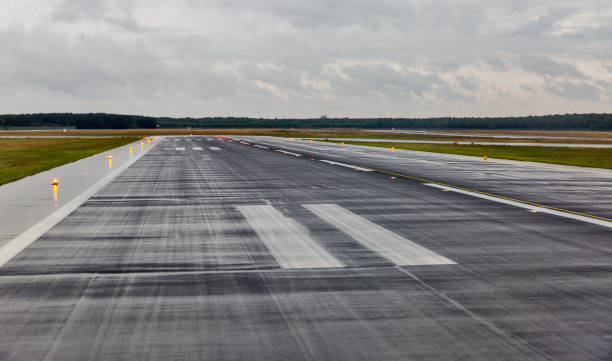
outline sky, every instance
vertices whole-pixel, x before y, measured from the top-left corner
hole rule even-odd
[[[0,2],[0,113],[69,112],[100,112],[162,116],[193,116],[312,117],[407,117],[453,116],[510,116],[573,113],[612,112],[612,2],[595,0],[152,0],[4,0]]]

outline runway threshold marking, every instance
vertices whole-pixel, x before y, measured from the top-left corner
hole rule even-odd
[[[220,151],[222,149],[218,147],[216,147],[212,146],[214,147],[209,147],[210,150],[216,151]]]
[[[612,228],[612,222],[583,216],[578,214],[569,213],[548,208],[501,198],[480,193],[436,184],[426,183],[424,185],[459,193],[468,195],[479,198],[493,201],[540,212],[550,214],[599,225],[610,228]]]
[[[281,268],[329,268],[344,267],[343,263],[330,254],[311,237],[307,229],[292,219],[285,216],[271,205],[250,205],[237,207],[251,227],[266,246]]]
[[[192,147],[192,150],[196,151],[200,151],[204,149],[201,147]]]
[[[176,147],[175,150],[178,151],[185,151],[185,147]]]
[[[456,264],[457,263],[424,247],[417,244],[350,211],[335,204],[311,204],[302,206],[310,211],[322,219],[336,227],[354,239],[373,251],[399,266],[418,265]]]
[[[373,170],[372,169],[364,168],[359,166],[351,165],[333,161],[327,160],[318,160],[321,162],[328,163],[326,164],[336,165],[353,169],[357,170],[362,171],[372,172]]]

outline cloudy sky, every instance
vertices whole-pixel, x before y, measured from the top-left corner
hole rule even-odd
[[[1,0],[0,5],[0,113],[47,112],[109,112],[152,115],[197,116],[317,117],[323,114],[334,116],[492,116],[579,112],[612,112],[612,3],[608,0],[295,0]]]

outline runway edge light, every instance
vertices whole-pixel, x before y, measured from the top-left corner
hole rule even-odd
[[[56,186],[59,184],[58,180],[57,178],[53,178],[51,185]]]

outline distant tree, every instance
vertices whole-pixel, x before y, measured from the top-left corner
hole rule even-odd
[[[157,123],[155,119],[154,118],[144,117],[140,117],[136,122],[137,127],[142,128],[155,128],[157,127]]]

